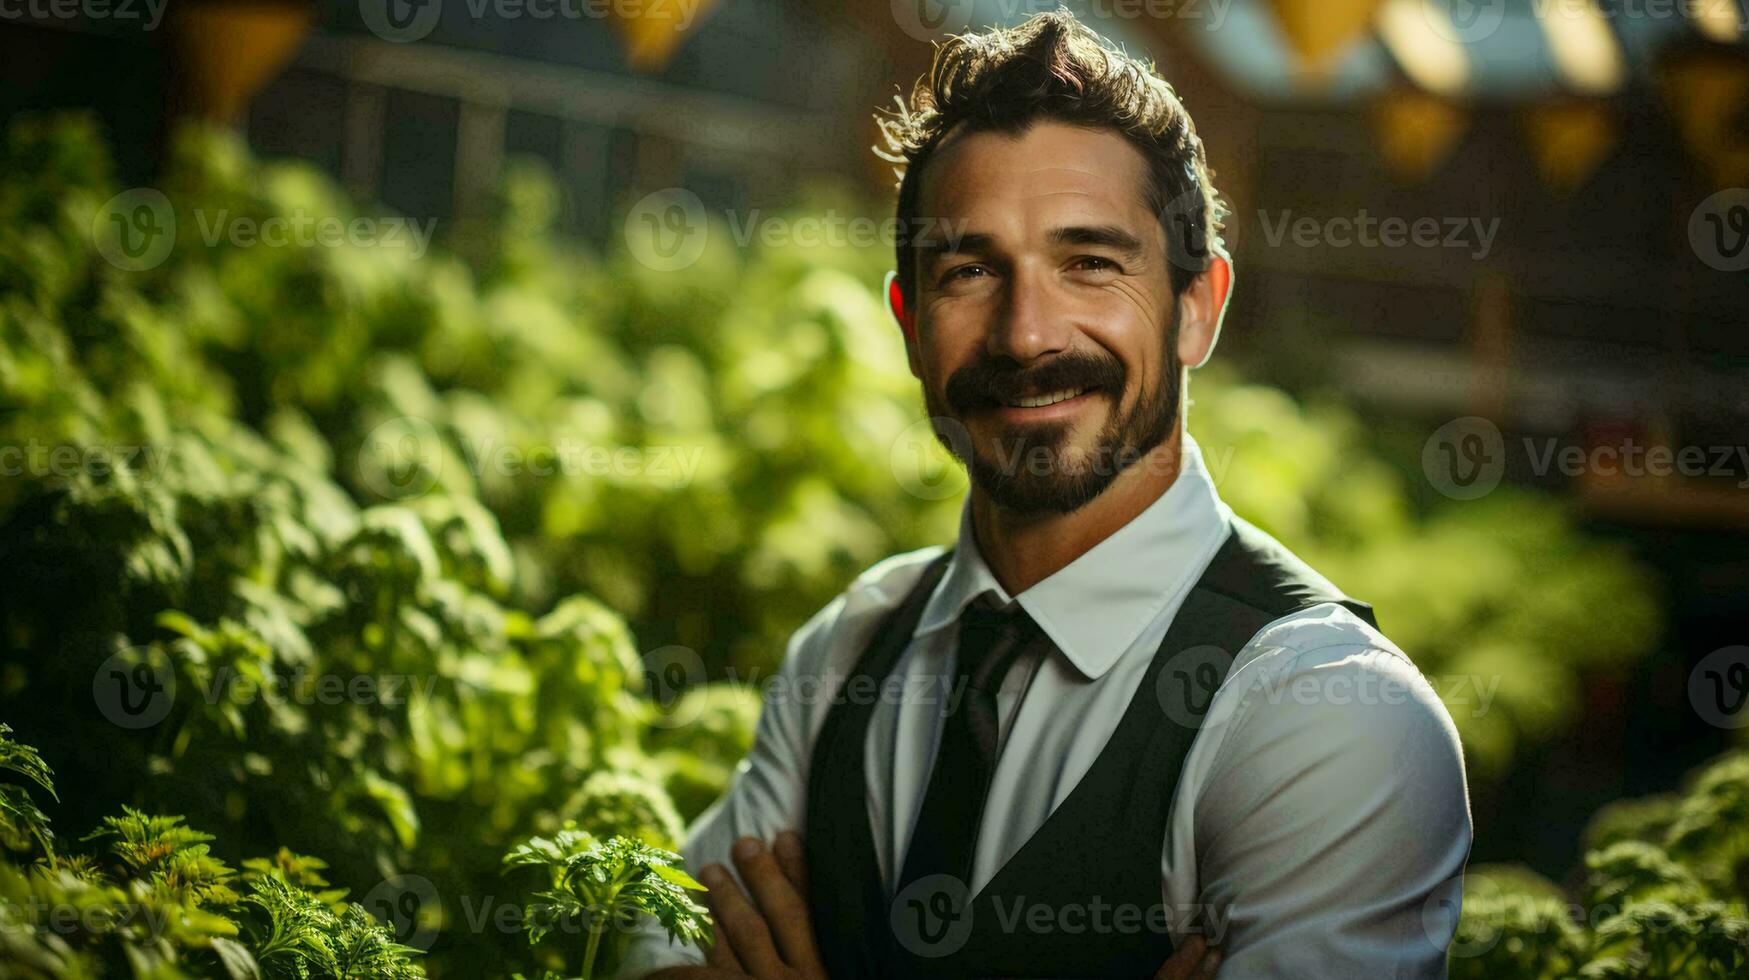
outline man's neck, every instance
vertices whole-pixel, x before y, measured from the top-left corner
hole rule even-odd
[[[971,519],[978,547],[988,567],[1009,595],[1016,595],[1066,566],[1124,526],[1162,496],[1176,480],[1182,467],[1182,420],[1170,437],[1120,474],[1097,498],[1068,514],[1020,514],[1000,507],[973,487],[971,499]]]

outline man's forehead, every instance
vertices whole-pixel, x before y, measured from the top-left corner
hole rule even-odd
[[[994,130],[956,131],[946,134],[926,168],[920,190],[920,212],[945,218],[965,215],[988,207],[1043,206],[1076,206],[1101,209],[1110,217],[1139,216],[1148,209],[1144,194],[1149,178],[1146,160],[1138,149],[1116,131],[1043,120],[1018,133]]]

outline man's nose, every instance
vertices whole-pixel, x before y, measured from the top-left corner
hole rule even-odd
[[[1004,356],[1022,364],[1068,349],[1072,339],[1072,329],[1061,303],[1062,299],[1048,274],[1037,271],[1017,269],[1010,278],[1003,305],[988,338],[988,351],[991,355]]]

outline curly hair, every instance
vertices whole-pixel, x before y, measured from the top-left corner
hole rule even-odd
[[[877,113],[876,120],[887,147],[876,154],[894,164],[899,178],[896,217],[900,228],[910,228],[916,215],[922,170],[948,133],[990,131],[1018,134],[1040,119],[1117,130],[1145,156],[1151,178],[1142,193],[1165,229],[1174,295],[1181,294],[1208,265],[1210,248],[1221,248],[1221,222],[1227,212],[1214,187],[1201,140],[1185,107],[1151,62],[1142,62],[1109,45],[1061,6],[1015,26],[950,38],[938,48],[930,71],[916,81],[909,103],[896,95],[897,110]],[[916,272],[915,244],[902,235],[895,247],[899,280],[910,291]]]

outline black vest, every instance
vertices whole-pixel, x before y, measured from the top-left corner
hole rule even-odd
[[[823,724],[810,761],[805,834],[815,934],[829,974],[835,980],[914,977],[1151,978],[1174,949],[1166,928],[1188,911],[1165,907],[1159,869],[1173,796],[1185,758],[1209,703],[1239,650],[1271,621],[1310,605],[1337,601],[1376,627],[1370,605],[1348,598],[1269,535],[1237,518],[1232,531],[1179,609],[1129,706],[1101,753],[1068,796],[976,896],[967,895],[969,883],[938,876],[919,880],[894,897],[881,877],[868,818],[864,749],[875,698],[837,698]],[[907,597],[885,619],[845,682],[874,691],[896,666],[949,559],[946,553],[933,561]]]

